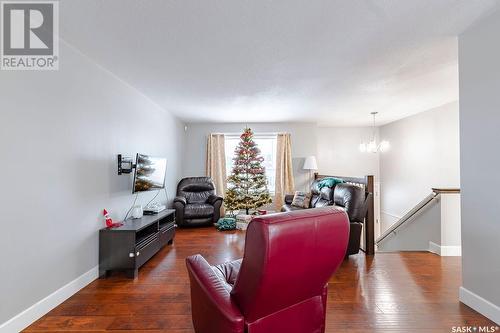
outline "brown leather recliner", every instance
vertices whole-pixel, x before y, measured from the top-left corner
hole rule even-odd
[[[344,210],[333,207],[326,207],[316,209],[269,215],[254,218],[248,227],[246,234],[244,258],[221,265],[211,266],[200,254],[186,258],[191,288],[191,304],[193,324],[196,333],[314,333],[323,333],[325,329],[325,321],[327,301],[327,282],[343,260],[348,242],[348,218]]]
[[[174,201],[174,205],[176,212],[176,222],[180,227],[195,226],[210,225],[218,221],[220,217],[220,208],[224,198],[215,195],[215,186],[213,180],[209,177],[189,177],[181,180],[178,185],[177,190],[177,195]]]
[[[315,208],[329,205],[333,205],[341,207],[345,210],[349,217],[350,225],[350,239],[346,255],[356,254],[359,252],[361,237],[363,223],[367,211],[369,198],[367,197],[363,188],[353,184],[345,183],[336,184],[333,188],[325,187],[320,189],[318,185],[318,179],[311,184],[311,190],[312,196],[309,208]],[[292,206],[293,195],[285,195],[285,203],[281,210],[286,211],[302,210],[303,208]]]

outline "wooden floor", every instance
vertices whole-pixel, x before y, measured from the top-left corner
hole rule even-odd
[[[460,285],[460,257],[441,257],[428,253],[416,253],[378,254],[374,257],[366,257],[362,254],[356,255],[345,261],[330,282],[327,315],[327,332],[452,332],[452,326],[497,326],[484,317],[458,302],[458,289]],[[218,263],[241,257],[244,244],[244,235],[241,231],[229,232],[218,232],[211,228],[178,230],[173,246],[166,247],[154,257],[140,270],[138,279],[130,280],[121,275],[95,281],[29,327],[25,332],[94,332],[115,331],[186,333],[193,332],[190,313],[189,285],[184,260],[189,255],[200,253],[211,263]]]

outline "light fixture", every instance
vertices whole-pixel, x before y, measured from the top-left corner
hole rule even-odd
[[[318,169],[317,164],[317,162],[315,156],[309,156],[307,157],[306,157],[304,162],[303,169],[309,171],[309,175],[310,181],[313,181],[314,180],[313,173],[315,171]]]
[[[378,113],[379,112],[370,112],[373,117],[373,129],[372,138],[368,143],[364,142],[359,145],[359,150],[362,152],[367,152],[372,153],[383,152],[387,151],[390,147],[390,143],[388,141],[384,140],[383,140],[379,143],[377,143],[376,138],[376,125],[375,118]]]

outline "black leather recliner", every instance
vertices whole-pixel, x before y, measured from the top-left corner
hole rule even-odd
[[[324,187],[320,190],[318,184],[318,179],[311,184],[311,190],[312,196],[309,208],[316,208],[331,205],[339,206],[344,208],[349,217],[350,223],[350,237],[346,256],[358,253],[359,252],[362,229],[363,222],[367,211],[369,198],[366,195],[364,189],[353,184],[345,183],[340,183],[332,188]],[[303,208],[292,206],[293,195],[285,195],[285,204],[281,210],[282,212],[304,209]]]
[[[310,204],[308,208],[317,208],[326,206],[333,205],[333,197],[334,189],[329,187],[324,187],[320,189],[318,180],[315,180],[311,185],[310,190],[312,195]],[[292,206],[292,203],[294,195],[285,195],[285,203],[280,211],[284,212],[303,209],[303,208]]]
[[[181,180],[177,187],[177,195],[174,201],[174,205],[176,212],[176,223],[181,227],[209,225],[217,222],[220,217],[220,208],[224,198],[215,195],[215,186],[213,180],[209,177],[189,177]]]
[[[362,228],[368,205],[368,197],[366,197],[365,190],[362,188],[353,184],[342,183],[336,185],[334,191],[334,205],[343,207],[348,215],[350,222],[350,230],[349,241],[346,256],[359,253]]]

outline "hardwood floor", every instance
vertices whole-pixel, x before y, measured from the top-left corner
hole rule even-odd
[[[428,253],[408,253],[378,254],[373,257],[366,257],[362,254],[356,255],[345,261],[330,282],[327,315],[327,332],[451,332],[453,326],[496,326],[495,324],[458,301],[458,289],[461,283],[460,268],[461,262],[459,257],[441,257]],[[190,313],[189,285],[184,260],[190,254],[201,253],[211,263],[218,263],[241,257],[244,244],[244,233],[239,231],[231,232],[218,232],[211,228],[178,230],[173,246],[165,247],[141,269],[137,280],[130,280],[121,275],[115,275],[107,279],[96,280],[25,330],[25,332],[94,332],[115,331],[187,333],[193,332]]]

